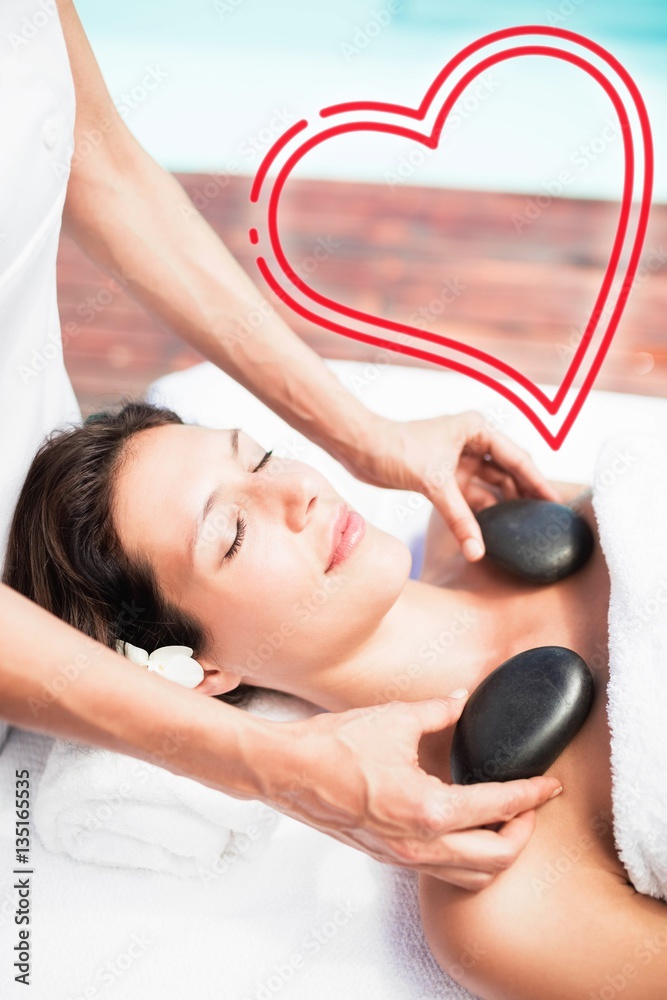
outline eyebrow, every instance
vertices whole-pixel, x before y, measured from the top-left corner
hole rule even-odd
[[[199,539],[205,521],[216,501],[220,496],[224,488],[221,482],[212,491],[206,500],[197,520],[194,531],[191,536],[188,547],[190,562],[192,563],[194,559],[195,549]],[[231,454],[233,458],[238,459],[239,434],[242,428],[232,428],[230,440],[231,446]]]

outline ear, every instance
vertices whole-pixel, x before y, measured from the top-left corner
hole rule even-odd
[[[242,681],[241,675],[218,665],[214,660],[207,656],[200,656],[196,658],[204,670],[204,679],[193,689],[200,693],[211,696],[223,694],[236,688]]]

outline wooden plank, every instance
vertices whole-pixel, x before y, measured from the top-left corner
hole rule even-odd
[[[534,196],[360,183],[292,179],[286,187],[281,206],[281,233],[289,260],[314,289],[358,309],[400,321],[426,324],[426,329],[458,338],[505,360],[538,382],[559,382],[600,288],[614,236],[618,205],[604,201],[555,199],[540,209]],[[69,238],[62,236],[58,259],[58,292],[67,366],[84,413],[120,395],[139,395],[155,377],[199,362],[200,354],[142,310],[124,290],[118,290]],[[595,386],[602,389],[667,397],[667,250],[667,206],[653,206],[643,257],[646,266],[636,282],[618,332]],[[295,331],[322,356],[377,360],[379,350],[308,324],[268,293],[255,265],[255,251],[248,241],[248,229],[258,217],[248,198],[252,177],[229,177],[224,188],[215,175],[181,174],[175,175],[237,259]],[[421,364],[397,353],[397,364]]]

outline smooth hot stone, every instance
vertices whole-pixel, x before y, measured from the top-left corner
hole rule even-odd
[[[544,646],[527,650],[512,657],[495,669],[471,694],[455,728],[450,755],[452,781],[457,784],[510,780],[540,775],[548,769],[583,725],[592,705],[594,693],[594,683],[588,664],[575,652],[562,646]]]
[[[582,567],[591,555],[594,545],[593,533],[585,520],[565,505],[539,499],[515,499],[499,502],[476,513],[486,548],[486,554],[493,561],[514,575],[534,584],[549,584],[565,578]]]

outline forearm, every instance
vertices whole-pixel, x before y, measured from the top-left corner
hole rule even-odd
[[[278,736],[274,726],[243,711],[154,676],[81,633],[6,586],[0,584],[0,616],[3,640],[0,652],[0,716],[14,725],[128,754],[189,776],[238,797],[261,797],[261,762],[277,751]]]
[[[318,356],[287,325],[266,300],[194,206],[177,180],[150,158],[120,122],[106,136],[102,144],[71,172],[64,218],[65,228],[97,264],[121,277],[125,287],[142,306],[253,393],[289,423],[344,462],[369,440],[372,426],[379,421],[346,390]]]

